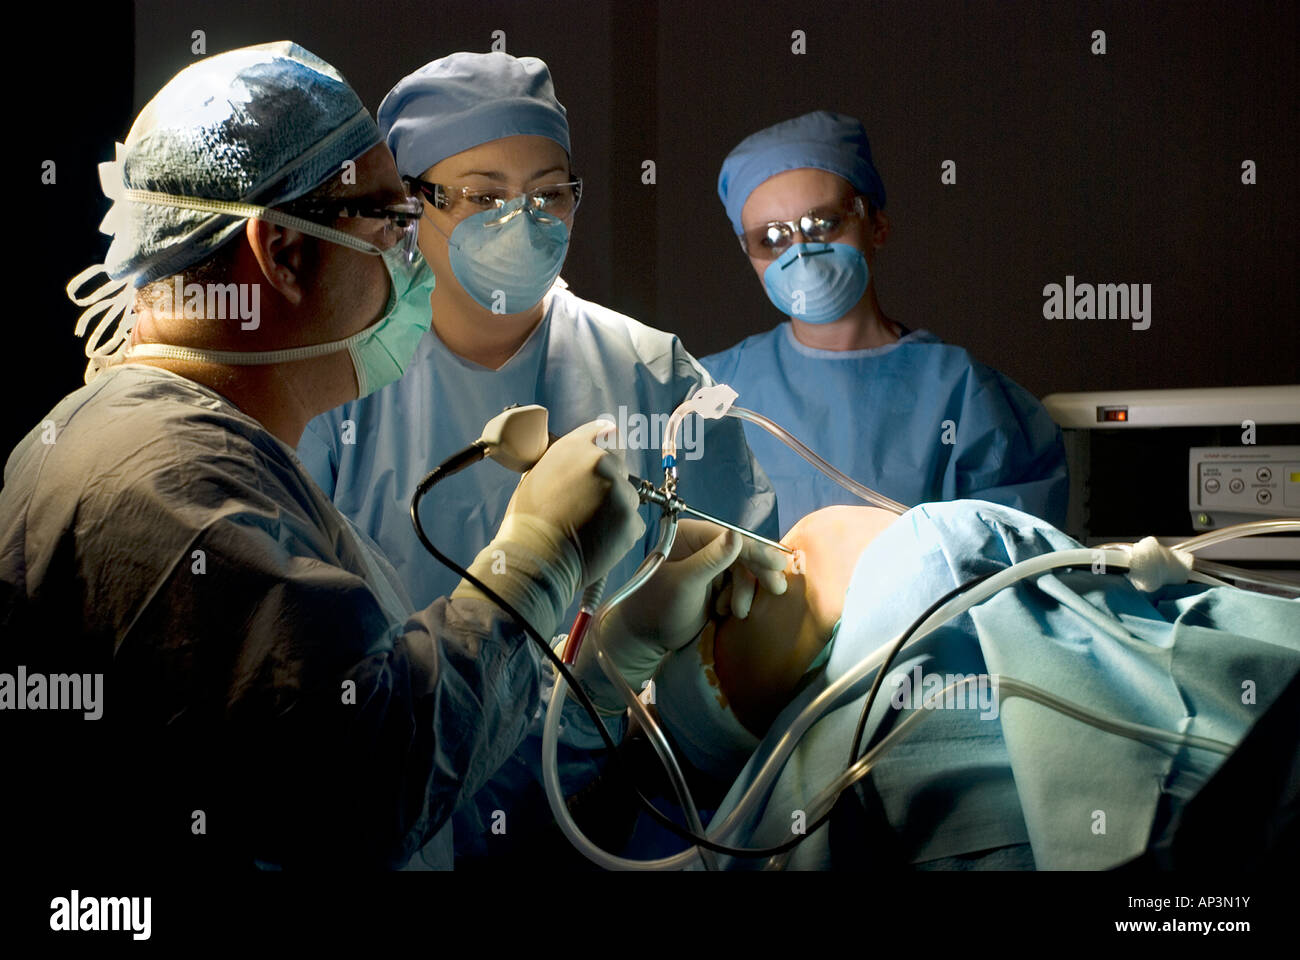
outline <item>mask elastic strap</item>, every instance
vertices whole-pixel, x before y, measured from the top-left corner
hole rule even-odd
[[[264,365],[304,360],[326,355],[348,349],[372,333],[374,329],[384,322],[384,318],[346,338],[314,345],[265,351],[225,351],[158,343],[147,343],[131,345],[125,352],[125,357],[132,359],[143,357],[175,359],[195,362],[242,366]]]
[[[262,206],[233,202],[194,198],[130,189],[122,191],[123,199],[136,202],[231,216],[244,219],[258,219],[349,247],[360,252],[382,256],[383,252],[376,246],[344,232],[287,213]]]
[[[460,244],[454,241],[451,235],[443,231],[441,227],[425,212],[421,216],[429,222],[440,235],[442,235],[449,245],[459,250]]]
[[[84,337],[91,321],[98,317],[98,321],[86,342],[84,352],[88,361],[83,377],[85,383],[90,383],[101,370],[119,360],[133,326],[135,318],[133,307],[136,291],[127,279],[110,280],[83,296],[77,295],[88,279],[102,273],[107,276],[105,264],[98,264],[87,268],[70,280],[65,289],[73,303],[86,308],[79,317],[75,329],[75,336]]]
[[[98,264],[84,270],[67,283],[66,292],[76,305],[87,307],[78,319],[75,334],[83,337],[91,319],[100,318],[84,347],[88,363],[83,377],[88,384],[106,367],[132,356],[169,356],[179,359],[198,359],[190,348],[173,348],[166,345],[150,345],[188,352],[184,355],[142,352],[143,345],[128,351],[127,344],[135,319],[133,307],[136,291],[127,278],[111,279],[88,294],[79,297],[78,292],[90,278],[101,272],[107,275],[106,265]],[[368,254],[385,256],[379,248],[342,231],[259,205],[188,197],[130,189],[118,189],[117,183],[105,168],[114,164],[102,164],[100,173],[107,192],[116,202],[100,228],[115,234],[116,224],[109,223],[121,215],[116,203],[123,201],[193,210],[245,219],[259,219]],[[245,355],[218,351],[233,356],[261,356],[279,351]],[[332,344],[318,345],[335,349],[346,349],[346,340],[341,348]],[[290,359],[300,359],[321,354],[303,354]]]

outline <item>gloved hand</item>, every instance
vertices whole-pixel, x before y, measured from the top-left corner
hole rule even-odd
[[[669,559],[642,588],[616,607],[602,624],[596,624],[606,653],[632,688],[638,691],[656,673],[663,656],[690,643],[706,623],[711,599],[718,612],[743,618],[747,617],[757,582],[774,595],[785,593],[786,555],[706,521],[681,520]],[[588,638],[580,651],[574,673],[603,712],[621,712],[624,703],[595,660],[595,638]],[[729,572],[730,583],[723,585]]]
[[[513,606],[545,637],[551,636],[577,590],[604,575],[646,532],[639,511],[640,502],[618,452],[596,447],[596,438],[616,428],[608,421],[593,421],[556,440],[534,467],[525,473],[512,497],[496,537],[479,554],[468,570]],[[483,598],[483,594],[466,580],[461,582],[451,596]]]
[[[645,524],[639,513],[640,501],[619,451],[599,448],[594,440],[616,429],[609,420],[597,420],[581,426],[553,443],[538,463],[524,475],[507,508],[505,521],[527,518],[541,521],[560,531],[576,551],[581,570],[580,586],[584,587],[607,573],[645,533]]]

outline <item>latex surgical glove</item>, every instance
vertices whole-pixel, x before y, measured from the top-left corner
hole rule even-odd
[[[479,554],[468,570],[513,606],[545,637],[551,636],[578,589],[606,574],[645,533],[645,524],[639,513],[640,502],[618,451],[599,448],[594,441],[615,428],[609,421],[592,421],[558,439],[520,480],[496,536]],[[485,596],[464,579],[453,593],[452,597]]]
[[[641,589],[617,606],[601,624],[593,624],[607,655],[634,691],[640,691],[645,681],[652,679],[665,655],[689,644],[706,624],[710,607],[730,594],[730,614],[743,619],[748,613],[756,582],[775,595],[783,594],[787,586],[784,571],[787,561],[785,554],[702,520],[681,520],[670,557]],[[586,639],[575,665],[575,676],[604,712],[615,713],[622,710],[623,701],[596,661],[596,637]]]

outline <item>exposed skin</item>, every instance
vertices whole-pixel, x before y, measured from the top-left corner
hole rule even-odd
[[[220,350],[260,351],[311,345],[345,338],[378,321],[387,307],[391,284],[382,258],[263,221],[250,219],[237,243],[229,282],[259,285],[259,326],[252,330],[241,330],[239,321],[198,321],[177,316],[170,303],[154,304],[137,297],[138,316],[131,342],[155,342]],[[255,366],[234,366],[159,358],[141,358],[129,361],[166,368],[217,391],[289,446],[296,447],[309,419],[358,396],[358,385],[348,352],[340,351],[319,358]],[[340,196],[364,197],[379,206],[402,201],[407,195],[388,147],[380,143],[357,160],[355,181]],[[331,226],[379,245],[384,221],[344,217]]]
[[[459,221],[448,211],[439,210],[425,198],[425,226],[420,230],[419,245],[436,276],[436,287],[431,297],[434,329],[444,344],[456,355],[490,369],[499,369],[516,353],[544,318],[544,301],[517,314],[495,314],[475,301],[457,281],[449,263],[449,238]],[[466,186],[479,190],[496,187],[512,193],[572,180],[568,156],[560,145],[546,136],[516,135],[485,143],[444,159],[421,174],[421,180],[450,187]],[[566,222],[572,230],[572,216]]]
[[[833,242],[850,244],[863,252],[872,276],[860,301],[838,320],[824,324],[812,324],[791,316],[794,335],[799,342],[816,349],[840,351],[873,348],[896,342],[902,330],[884,314],[877,300],[875,279],[877,251],[886,243],[890,233],[890,222],[884,212],[877,210],[871,223],[861,220],[851,222]],[[774,175],[754,189],[742,208],[742,226],[747,231],[771,221],[796,221],[810,209],[837,206],[844,200],[850,200],[857,193],[848,181],[827,171],[810,168],[798,168]],[[762,284],[764,271],[774,262],[750,256],[750,263]],[[795,243],[803,242],[803,238],[796,234]]]
[[[828,641],[842,613],[845,594],[860,553],[898,517],[894,513],[874,507],[832,506],[808,514],[789,530],[781,542],[800,552],[786,571],[787,590],[778,596],[758,586],[747,618],[726,617],[718,624],[711,647],[714,668],[723,695],[742,724],[757,736],[762,736],[787,703],[807,668]],[[710,646],[701,639],[701,650],[706,657]]]

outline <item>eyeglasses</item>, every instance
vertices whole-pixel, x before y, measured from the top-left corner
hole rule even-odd
[[[797,232],[808,242],[829,242],[840,236],[852,221],[864,219],[866,214],[865,202],[861,196],[856,196],[835,208],[814,208],[795,221],[771,221],[743,232],[739,239],[742,249],[752,258],[762,260],[775,260],[791,245]]]
[[[535,219],[545,222],[556,222],[567,219],[574,213],[581,199],[583,182],[580,177],[569,182],[546,185],[522,192],[496,187],[451,186],[431,183],[408,175],[405,181],[438,209],[444,211],[457,222],[484,211],[494,209],[502,211],[500,216],[489,221],[489,225],[507,221],[524,209]],[[526,198],[519,204],[513,202],[520,197]]]
[[[379,207],[360,198],[342,198],[329,200],[286,204],[281,209],[313,221],[328,223],[340,218],[363,218],[383,221],[382,232],[371,241],[383,252],[399,247],[408,264],[413,262],[418,251],[418,227],[425,208],[420,197],[408,195],[404,200]]]

